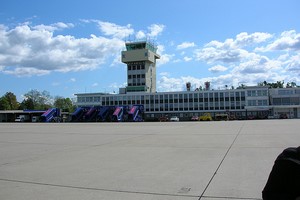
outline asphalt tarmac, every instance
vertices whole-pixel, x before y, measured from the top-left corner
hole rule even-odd
[[[123,200],[211,200],[235,199],[252,200],[261,199],[261,193],[277,156],[286,148],[300,146],[300,119],[288,119],[286,120],[261,120],[206,122],[171,122],[137,123],[0,123],[0,199],[7,200],[59,199],[68,200],[88,200],[92,199]]]

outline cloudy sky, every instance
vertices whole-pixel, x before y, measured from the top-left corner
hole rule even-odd
[[[23,94],[33,89],[49,91],[52,96],[72,97],[75,93],[94,92],[118,92],[118,88],[126,86],[126,65],[120,62],[120,52],[125,49],[124,42],[147,39],[155,43],[158,47],[158,52],[161,56],[157,68],[157,92],[184,90],[185,83],[189,81],[194,88],[204,85],[204,81],[210,81],[213,89],[224,89],[226,85],[235,87],[241,84],[254,85],[265,80],[269,82],[282,81],[289,82],[293,81],[300,85],[300,0],[247,0],[243,1],[233,0],[189,0],[185,1],[157,0],[148,1],[134,0],[123,1],[119,0],[102,1],[94,0],[54,0],[50,1],[30,0],[26,1],[8,0],[2,0],[0,10],[0,96],[9,91],[15,93],[20,101]]]

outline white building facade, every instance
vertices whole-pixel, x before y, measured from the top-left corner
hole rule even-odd
[[[226,113],[230,115],[233,119],[262,118],[279,118],[283,114],[287,115],[288,118],[300,118],[300,88],[287,88],[273,89],[266,87],[247,87],[243,89],[225,90],[195,91],[147,93],[146,92],[140,93],[114,94],[90,93],[76,94],[77,98],[77,106],[83,107],[98,106],[120,106],[143,105],[146,119],[156,119],[162,116],[177,116],[184,120],[188,120],[193,116],[200,116],[206,113],[211,113],[211,115]]]
[[[264,118],[278,118],[284,114],[289,118],[300,118],[300,88],[291,88],[271,89],[265,86],[259,86],[228,90],[210,90],[208,86],[205,91],[191,91],[169,92],[156,92],[156,60],[161,57],[156,53],[157,49],[154,45],[145,41],[137,42],[125,43],[126,51],[121,52],[122,58],[122,62],[127,65],[127,88],[120,88],[119,94],[89,93],[76,94],[78,107],[107,106],[123,106],[142,105],[144,109],[144,119],[155,120],[162,116],[177,116],[183,120],[187,120],[194,116],[200,116],[205,113],[209,113],[213,116],[216,114],[227,114],[233,119]]]

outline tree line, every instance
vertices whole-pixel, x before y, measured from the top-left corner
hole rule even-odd
[[[272,83],[266,82],[268,81],[265,81],[258,83],[258,86],[269,86],[271,88],[289,88],[300,87],[298,86],[297,86],[296,82],[288,82],[285,84],[284,85],[284,81],[279,81]]]
[[[48,91],[46,91],[30,90],[30,91],[24,94],[24,98],[22,102],[18,102],[15,94],[11,92],[9,92],[5,93],[1,98],[0,96],[0,110],[46,110],[52,107],[60,108],[64,111],[68,112],[72,112],[75,110],[75,106],[71,99],[58,96],[57,96],[53,98]]]

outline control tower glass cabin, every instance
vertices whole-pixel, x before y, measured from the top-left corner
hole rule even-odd
[[[156,92],[156,60],[161,57],[156,53],[157,49],[154,45],[146,41],[142,41],[140,42],[130,42],[126,43],[126,51],[122,51],[122,62],[127,64],[127,83],[126,92],[149,92],[151,93]]]

